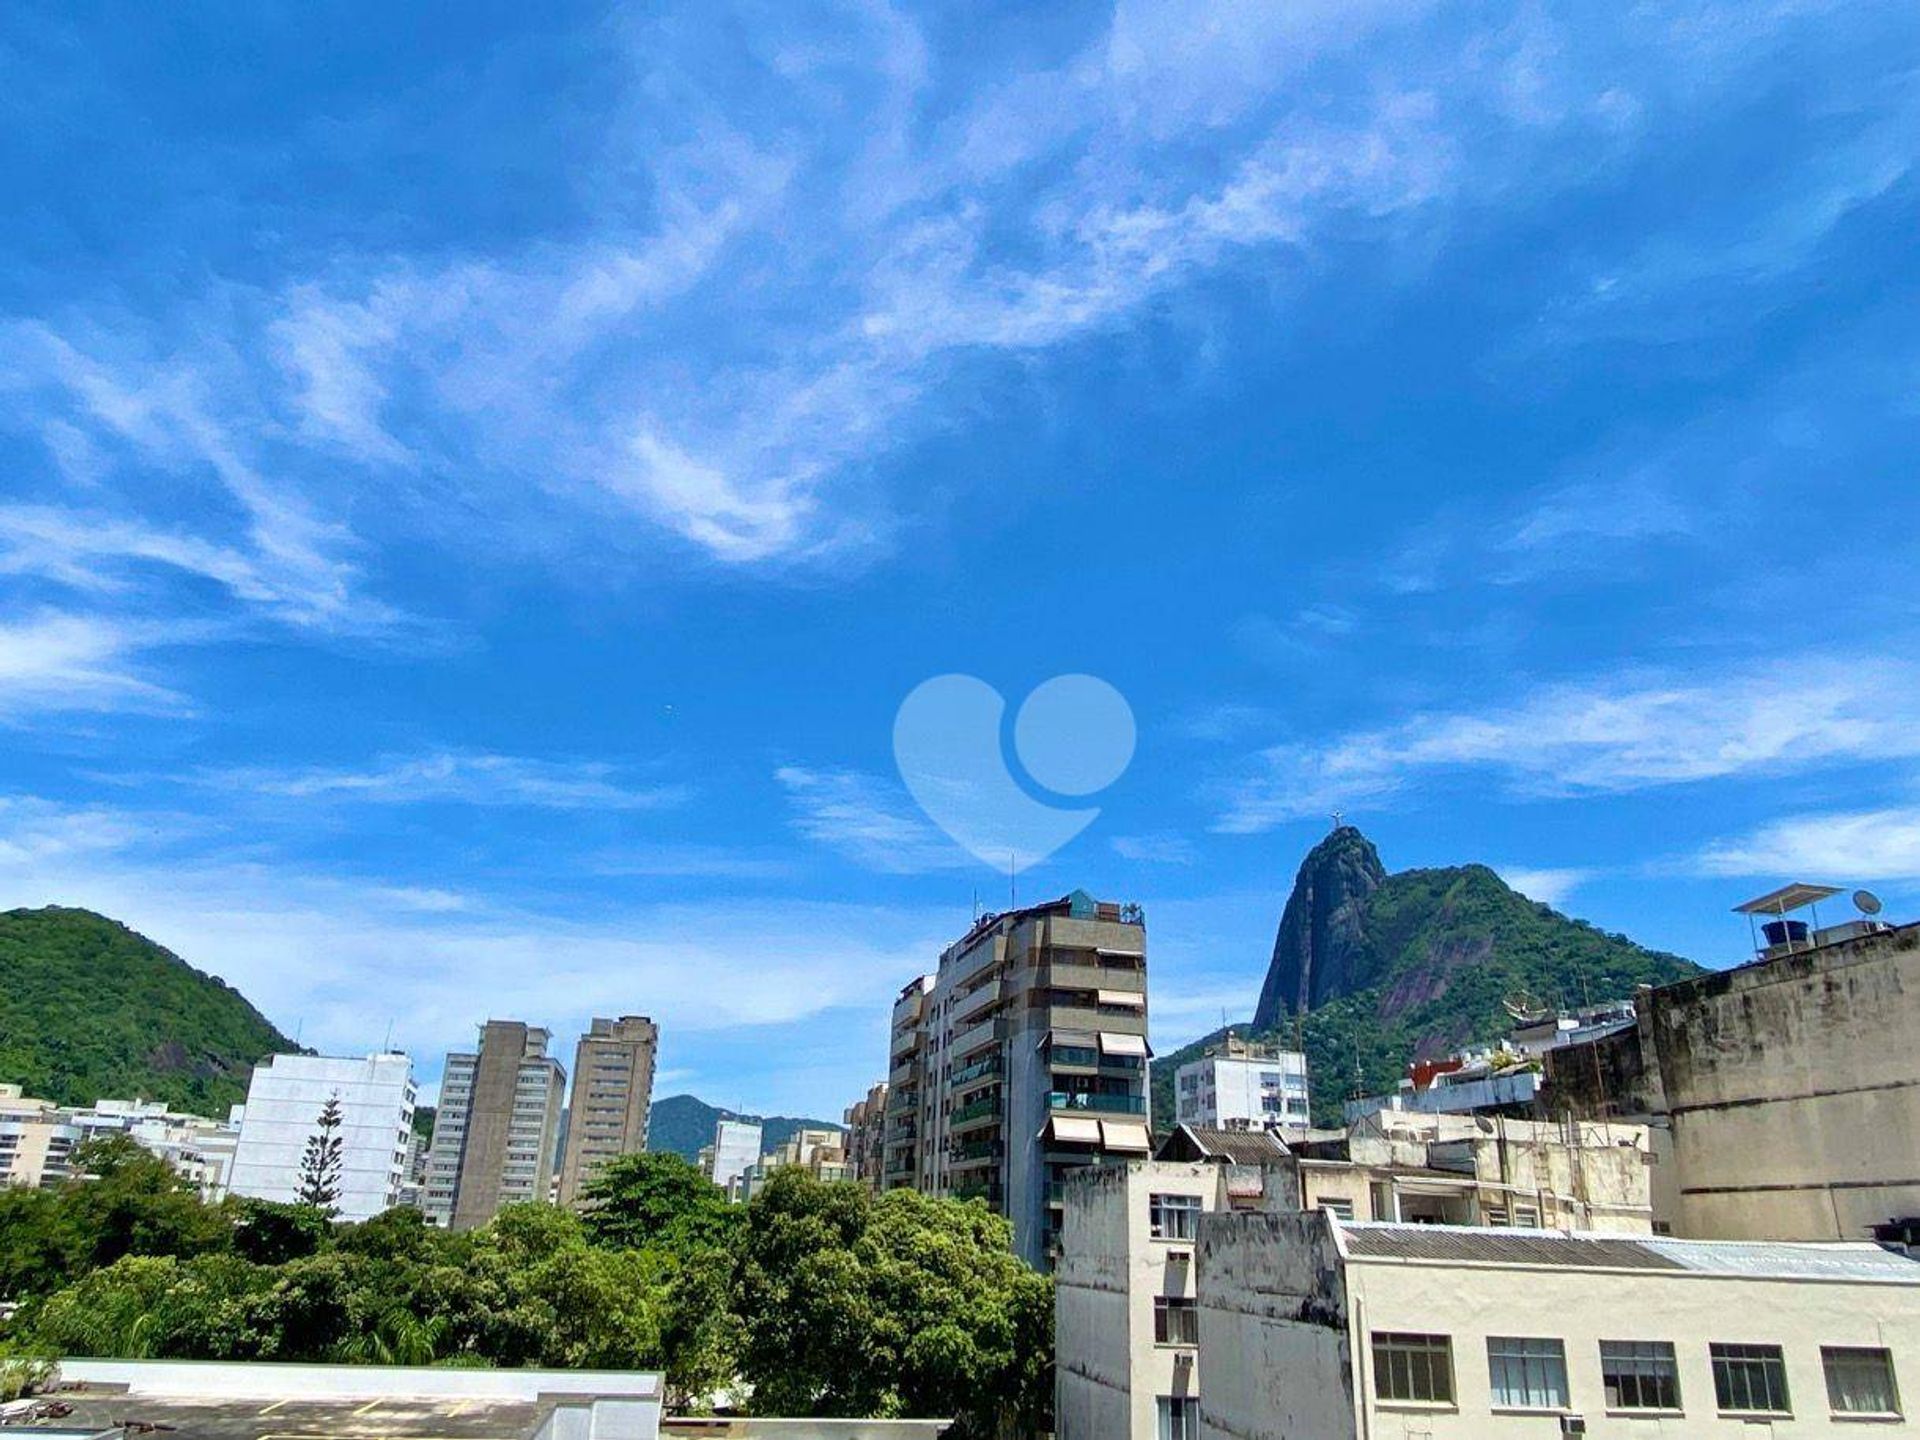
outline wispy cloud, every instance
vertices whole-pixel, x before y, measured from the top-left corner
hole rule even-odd
[[[1148,834],[1114,836],[1110,842],[1112,850],[1124,859],[1150,864],[1191,865],[1198,859],[1196,850],[1190,838],[1173,832],[1157,832]]]
[[[1387,728],[1357,732],[1323,743],[1288,744],[1267,749],[1230,793],[1216,829],[1248,834],[1328,810],[1376,807],[1422,781],[1456,771],[1489,775],[1515,794],[1531,797],[1624,792],[1738,775],[1783,773],[1849,762],[1920,755],[1920,673],[1900,662],[1793,657],[1765,667],[1685,679],[1646,674],[1547,686],[1481,712],[1424,713]]]
[[[1839,883],[1879,880],[1920,880],[1920,807],[1895,807],[1882,810],[1809,814],[1778,821],[1738,837],[1715,842],[1696,855],[1693,864],[1701,873],[1718,876],[1759,876]]]
[[[596,761],[557,761],[470,751],[442,751],[416,756],[388,756],[365,768],[276,769],[267,767],[242,767],[195,772],[183,778],[192,783],[238,793],[300,800],[389,805],[448,803],[488,806],[521,806],[561,810],[655,810],[684,804],[691,792],[682,784],[639,785],[623,782],[618,766]]]
[[[914,874],[966,867],[977,863],[920,814],[902,787],[861,772],[786,766],[775,772],[792,808],[791,824],[803,837],[833,849],[864,868],[889,874]]]
[[[1496,867],[1501,877],[1510,887],[1529,898],[1551,906],[1560,906],[1571,894],[1589,881],[1594,873],[1591,869],[1574,867],[1544,868],[1503,866]]]
[[[0,720],[18,722],[33,714],[125,711],[153,713],[184,713],[189,707],[184,697],[143,673],[142,652],[172,640],[164,626],[138,622],[123,622],[44,610],[24,619],[0,622]]]

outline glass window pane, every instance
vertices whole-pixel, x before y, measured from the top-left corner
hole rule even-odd
[[[1900,1413],[1890,1354],[1887,1350],[1867,1347],[1823,1347],[1822,1353],[1831,1408],[1837,1413],[1891,1415]]]

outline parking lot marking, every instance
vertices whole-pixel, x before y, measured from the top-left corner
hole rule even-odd
[[[257,1413],[262,1416],[273,1414],[288,1403],[287,1398],[273,1402]]]
[[[383,1402],[377,1398],[350,1412],[356,1417],[367,1415],[375,1409]]]

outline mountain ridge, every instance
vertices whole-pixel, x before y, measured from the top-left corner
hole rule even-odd
[[[845,1126],[837,1122],[786,1116],[758,1117],[709,1104],[686,1092],[653,1102],[649,1115],[648,1150],[678,1154],[691,1161],[697,1161],[701,1149],[713,1141],[715,1124],[722,1119],[758,1120],[762,1127],[762,1153],[774,1150],[801,1128],[824,1128],[844,1133]]]
[[[20,1084],[27,1093],[67,1105],[88,1105],[104,1097],[158,1099],[177,1109],[223,1119],[231,1105],[244,1101],[252,1066],[270,1054],[299,1049],[236,989],[120,922],[84,909],[50,906],[0,912],[0,1081]]]

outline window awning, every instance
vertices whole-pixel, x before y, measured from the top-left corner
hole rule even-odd
[[[1144,951],[1119,949],[1103,947],[1096,947],[1096,954],[1106,957],[1145,960]]]
[[[1101,1032],[1099,1036],[1100,1048],[1104,1054],[1117,1056],[1146,1057],[1148,1053],[1146,1040],[1144,1036],[1111,1032]]]
[[[1064,1143],[1101,1144],[1101,1122],[1093,1118],[1070,1116],[1054,1116],[1050,1120],[1044,1135],[1048,1138]]]
[[[1103,1145],[1107,1150],[1134,1153],[1150,1153],[1152,1147],[1150,1133],[1146,1125],[1133,1121],[1105,1120],[1098,1122],[1103,1133]]]
[[[1144,1010],[1146,1004],[1145,993],[1135,991],[1101,990],[1097,991],[1097,1004],[1104,1006],[1113,1006]]]

